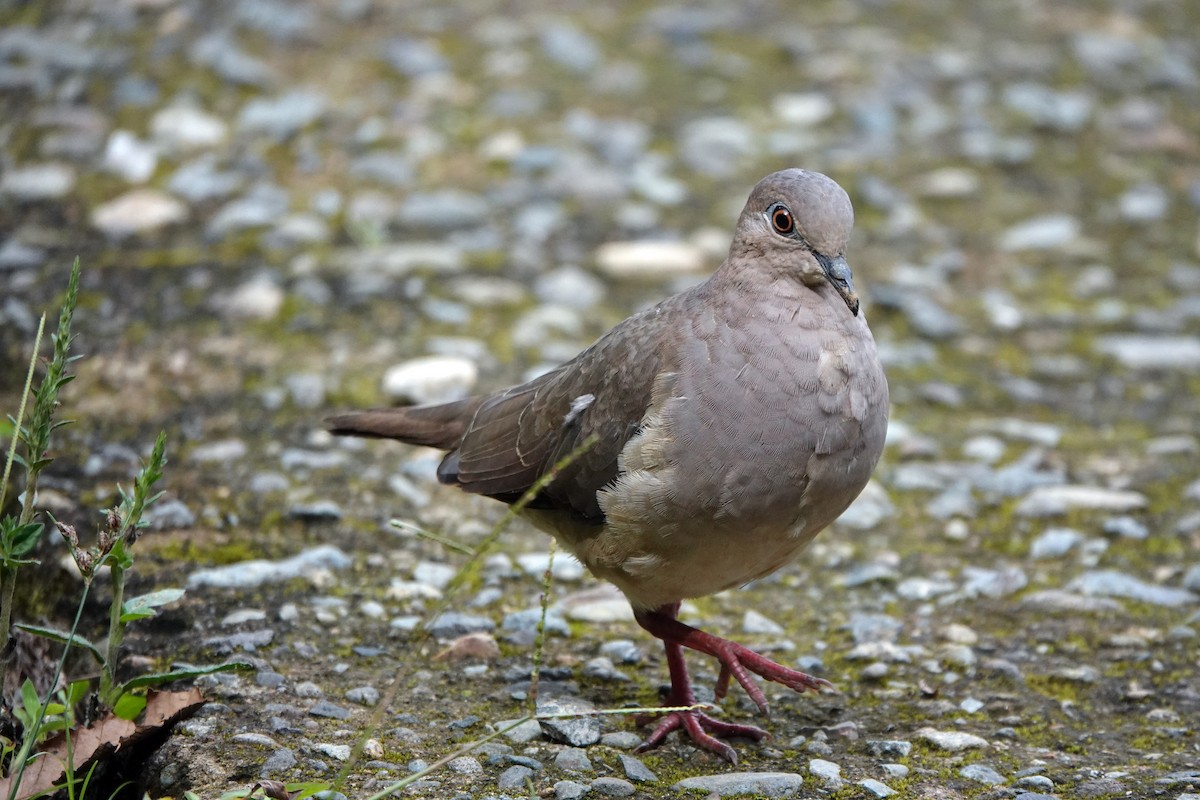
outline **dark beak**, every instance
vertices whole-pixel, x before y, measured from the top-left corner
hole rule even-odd
[[[851,270],[844,256],[839,255],[831,258],[815,252],[813,253],[822,267],[830,283],[844,300],[852,314],[857,316],[860,306],[860,301],[853,287]]]

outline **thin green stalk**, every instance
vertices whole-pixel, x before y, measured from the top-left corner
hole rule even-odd
[[[106,647],[106,656],[101,671],[98,694],[102,704],[111,708],[118,700],[120,696],[112,696],[115,691],[119,693],[115,678],[120,649],[124,637],[125,625],[121,620],[125,585],[125,570],[114,562],[110,568],[113,595],[110,606],[109,632]]]
[[[33,349],[16,417],[12,440],[10,444],[0,485],[0,513],[4,509],[9,481],[30,392],[45,324],[44,312],[38,325]],[[0,646],[0,651],[4,650],[9,638],[12,610],[15,596],[16,578],[19,567],[14,564],[4,564],[0,569],[0,632],[5,644]]]
[[[46,317],[43,312],[38,324],[33,349],[28,368],[15,421],[15,425],[6,460],[3,475],[0,479],[0,511],[4,508],[12,465],[15,457],[18,442],[37,361],[37,357],[43,336]]]
[[[557,547],[557,540],[551,537],[548,561],[542,579],[542,591],[540,597],[540,614],[536,630],[535,644],[528,697],[529,710],[531,714],[536,714],[540,677],[540,668],[542,663],[546,637],[545,623],[549,605],[549,599],[553,581],[553,565]]]
[[[36,743],[49,701],[49,694],[40,704],[38,715],[32,728],[23,732],[21,748],[13,760],[12,781],[7,800],[17,799],[23,773]],[[75,638],[90,589],[90,583],[85,583],[70,632],[70,640]],[[69,644],[63,650],[49,686],[56,686],[65,668],[65,663],[70,648]]]

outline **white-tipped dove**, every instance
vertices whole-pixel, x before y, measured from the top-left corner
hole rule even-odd
[[[535,524],[552,534],[596,576],[612,582],[628,597],[640,626],[664,642],[671,680],[670,707],[696,704],[681,648],[707,653],[722,664],[715,694],[721,699],[733,677],[765,714],[769,704],[750,672],[800,692],[832,685],[677,620],[680,601],[725,590],[768,575],[787,563],[849,506],[867,482],[884,446],[888,409],[886,380],[844,256],[854,217],[849,197],[837,183],[820,173],[791,169],[769,175],[755,186],[740,216],[727,259],[708,280],[622,322],[569,362],[527,383],[501,391],[446,404],[370,410],[333,417],[328,423],[335,434],[391,438],[448,451],[437,472],[440,481],[511,504],[591,435],[596,441],[543,488],[525,511]],[[683,728],[696,744],[736,763],[735,749],[716,737],[766,737],[760,728],[717,720],[695,709],[665,714],[640,749],[659,745],[672,730]]]

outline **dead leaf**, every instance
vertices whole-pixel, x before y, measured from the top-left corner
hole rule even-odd
[[[110,714],[89,727],[73,729],[70,733],[70,747],[75,774],[82,774],[94,763],[135,747],[142,741],[156,734],[165,735],[177,723],[191,716],[206,702],[198,689],[194,688],[177,692],[150,692],[141,725],[121,719]],[[45,742],[40,755],[26,767],[16,796],[17,800],[25,800],[53,788],[64,780],[68,748],[66,736],[60,732]],[[13,787],[11,776],[0,781],[0,796],[8,797]]]
[[[288,792],[284,783],[278,781],[268,780],[260,780],[251,788],[248,796],[252,796],[256,790],[261,789],[265,798],[270,798],[270,800],[291,800],[294,795]]]

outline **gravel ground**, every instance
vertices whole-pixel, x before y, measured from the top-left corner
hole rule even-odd
[[[138,665],[248,658],[257,672],[202,682],[213,702],[165,745],[142,776],[155,796],[217,795],[260,779],[331,780],[367,735],[343,791],[362,797],[524,714],[548,540],[517,524],[460,592],[448,591],[463,555],[386,521],[393,516],[471,547],[485,537],[504,509],[435,484],[436,454],[384,444],[334,441],[319,429],[330,410],[385,402],[438,400],[515,381],[570,356],[628,313],[704,276],[721,260],[737,212],[758,177],[788,165],[827,171],[849,189],[859,217],[850,259],[889,374],[894,405],[887,453],[868,492],[798,563],[751,587],[687,604],[683,616],[835,681],[842,694],[812,697],[769,688],[771,741],[740,744],[737,769],[676,741],[637,758],[634,721],[615,715],[520,727],[416,782],[406,796],[437,798],[687,796],[1002,798],[1200,798],[1200,557],[1200,7],[1193,3],[750,2],[679,5],[569,3],[553,13],[524,2],[68,0],[0,6],[0,402],[10,412],[37,314],[55,303],[75,253],[84,259],[78,377],[65,399],[69,427],[42,501],[82,529],[164,427],[170,434],[166,497],[140,543],[136,590],[186,584],[188,596],[129,638]],[[540,685],[542,708],[603,709],[656,704],[666,665],[619,599],[558,554]],[[42,597],[27,613],[61,623],[62,606]],[[728,717],[751,722],[754,710],[740,696],[725,702]],[[691,665],[706,686],[716,671],[699,657]]]

